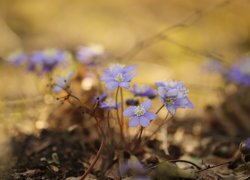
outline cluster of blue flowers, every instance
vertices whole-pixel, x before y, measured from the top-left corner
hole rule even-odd
[[[99,45],[92,45],[90,46],[81,46],[77,48],[76,53],[76,60],[80,62],[80,63],[85,65],[89,67],[94,67],[101,64],[102,60],[104,60],[106,57],[107,56],[105,52],[104,51],[103,47]]]
[[[240,61],[236,64],[233,65],[229,71],[227,76],[229,80],[239,85],[246,86],[250,86],[250,58],[247,58]]]
[[[246,58],[241,59],[234,64],[230,67],[227,67],[223,65],[220,61],[214,60],[209,61],[203,68],[205,71],[214,72],[221,74],[226,80],[230,82],[241,86],[248,87],[250,86],[250,58],[248,57]]]
[[[104,92],[98,96],[95,96],[94,99],[95,103],[101,108],[108,110],[118,110],[123,104],[123,99],[118,103],[118,90],[122,91],[123,88],[129,90],[135,97],[139,96],[143,99],[144,98],[148,98],[140,104],[138,100],[131,99],[136,103],[131,103],[129,107],[123,111],[122,116],[129,118],[129,126],[134,127],[140,125],[143,127],[148,127],[151,121],[157,118],[157,114],[150,111],[152,104],[152,99],[159,96],[162,103],[163,103],[162,107],[165,106],[169,112],[173,115],[175,115],[177,108],[194,108],[187,96],[188,95],[188,91],[183,82],[172,81],[160,82],[156,82],[157,90],[149,86],[143,85],[139,86],[135,84],[130,91],[131,84],[130,86],[131,81],[136,74],[135,72],[136,66],[126,66],[122,64],[116,64],[111,64],[108,68],[103,70],[103,76],[101,76],[101,80],[105,82],[107,90],[111,91],[117,89],[116,94],[116,99],[110,97],[111,92]],[[71,71],[64,77],[60,76],[56,77],[53,89],[54,93],[59,93],[63,91],[71,94],[70,87],[70,80],[75,72]],[[44,57],[39,54],[38,57]]]
[[[21,51],[18,51],[9,55],[9,57],[7,57],[8,61],[18,66],[22,65],[26,65],[28,70],[29,71],[36,72],[39,74],[43,74],[51,72],[57,67],[63,65],[69,65],[70,60],[74,59],[77,62],[84,65],[88,67],[94,67],[101,64],[101,63],[107,56],[107,55],[102,47],[103,46],[96,45],[92,45],[90,46],[81,46],[77,48],[74,52],[75,53],[70,53],[70,51],[59,49],[47,49],[36,51],[31,52],[29,53]]]
[[[187,96],[188,95],[188,91],[182,82],[170,81],[166,82],[157,82],[156,84],[158,87],[158,91],[154,89],[149,86],[142,86],[134,85],[132,90],[130,90],[135,96],[139,96],[149,98],[149,99],[136,106],[130,106],[123,112],[123,116],[129,118],[129,126],[134,127],[140,125],[143,127],[147,127],[151,121],[157,118],[157,114],[149,111],[152,105],[152,101],[150,100],[158,95],[163,103],[171,114],[175,116],[176,109],[181,108],[194,108]],[[129,89],[132,78],[136,75],[134,71],[136,68],[136,66],[127,66],[120,64],[111,64],[108,69],[104,69],[104,74],[100,79],[106,83],[106,88],[109,90],[113,90],[118,88],[122,88]],[[113,109],[118,109],[121,105],[122,102],[116,104],[115,101],[109,98],[105,99],[107,95],[105,92],[105,96],[101,95],[97,97],[100,102],[100,107],[110,110]]]
[[[28,71],[34,71],[39,73],[37,74],[42,74],[47,73],[52,71],[59,65],[63,65],[67,64],[67,63],[70,58],[70,56],[67,51],[56,49],[46,49],[42,51],[35,51],[29,54],[24,52],[18,52],[13,54],[8,57],[9,61],[16,65],[25,65],[26,63]]]
[[[144,86],[139,86],[135,84],[133,87],[133,90],[130,91],[136,96],[145,97],[147,97],[151,99],[155,98],[157,95],[157,91],[151,87],[150,86],[142,85]]]

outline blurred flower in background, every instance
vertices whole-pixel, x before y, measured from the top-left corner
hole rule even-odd
[[[227,75],[228,80],[236,84],[244,86],[250,86],[250,58],[244,58],[235,64],[229,69],[228,76]]]
[[[69,53],[63,50],[57,49],[46,49],[42,51],[36,51],[31,54],[30,59],[28,66],[28,69],[31,71],[38,70],[39,75],[40,74],[47,73],[52,71],[58,66],[67,65],[68,61],[70,58],[70,57]]]
[[[15,64],[15,65],[19,66],[27,62],[28,60],[28,56],[25,52],[21,51],[17,51],[15,52],[14,52],[7,57],[7,60],[11,63]]]
[[[99,65],[104,62],[101,61],[104,60],[106,56],[106,52],[105,54],[104,49],[101,45],[91,45],[89,46],[81,46],[77,48],[76,53],[76,60],[77,60],[81,63],[89,67],[91,67]]]
[[[106,109],[109,110],[118,109],[121,105],[121,103],[118,103],[116,104],[115,100],[111,98],[107,98],[105,101],[101,102],[100,103],[100,108]]]
[[[53,71],[56,67],[61,66],[67,66],[71,57],[69,53],[67,51],[58,49],[45,49],[38,51],[34,51],[30,53],[26,53],[21,51],[16,52],[10,55],[7,59],[9,62],[14,64],[18,66],[22,65],[26,65],[29,72],[30,71],[35,72],[39,74],[39,75],[49,73]]]
[[[142,85],[144,86],[139,86],[135,84],[133,87],[133,90],[130,91],[136,96],[147,97],[151,99],[155,98],[157,94],[157,91],[151,87],[150,86]]]
[[[72,70],[70,71],[69,71],[67,75],[65,77],[63,76],[57,76],[55,80],[55,86],[54,84],[53,90],[55,93],[59,93],[63,91],[69,92],[70,90],[70,81],[73,75],[74,75],[74,71]]]

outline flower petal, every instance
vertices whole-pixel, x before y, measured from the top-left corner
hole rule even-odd
[[[123,116],[127,117],[132,116],[134,115],[134,111],[136,107],[134,106],[130,106],[130,107],[126,109],[123,113]]]
[[[134,117],[130,119],[129,124],[130,127],[136,127],[139,123],[140,122],[138,117]]]
[[[64,90],[62,89],[64,88],[62,88],[58,86],[54,86],[53,88],[53,92],[58,93]]]
[[[167,106],[168,111],[173,115],[175,115],[176,109],[177,108],[173,105],[168,105],[170,106]]]
[[[127,72],[135,70],[137,67],[136,65],[133,65],[125,67],[123,69],[124,72]]]
[[[147,127],[150,123],[150,120],[144,117],[144,116],[140,116],[142,117],[139,117],[139,121],[140,123],[143,127]]]
[[[151,108],[152,104],[151,100],[147,100],[143,102],[142,105],[145,109],[147,111]]]
[[[150,120],[156,119],[157,117],[158,116],[154,113],[150,112],[146,112],[144,115],[144,117]]]
[[[159,87],[158,89],[158,93],[161,97],[165,97],[166,91],[166,89],[162,87]]]
[[[124,81],[128,81],[127,82],[131,81],[131,79],[137,74],[134,73],[132,74],[124,74]]]
[[[114,79],[113,77],[109,76],[104,76],[100,78],[102,79],[101,80],[106,82],[111,81],[115,80]]]
[[[74,70],[70,70],[72,71],[69,71],[66,77],[67,80],[71,79],[71,78],[74,74],[75,73]]]
[[[125,88],[125,89],[129,89],[130,88],[130,84],[127,82],[122,82],[118,84],[120,85],[118,86]]]
[[[64,87],[66,84],[65,78],[61,77],[62,76],[57,76],[55,81],[58,86]]]
[[[170,97],[177,96],[179,91],[178,89],[170,89],[166,92],[166,96]]]
[[[118,87],[119,84],[117,82],[113,81],[111,82],[107,82],[106,86],[108,88],[106,89],[113,90]]]

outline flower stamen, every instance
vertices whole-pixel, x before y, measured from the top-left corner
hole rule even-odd
[[[139,106],[135,108],[137,109],[134,110],[134,113],[137,115],[135,116],[140,116],[144,115],[146,111],[143,107]]]

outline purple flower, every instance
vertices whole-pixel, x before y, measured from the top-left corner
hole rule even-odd
[[[158,87],[158,93],[162,102],[163,102],[171,114],[174,115],[176,111],[177,108],[184,108],[186,107],[193,108],[193,106],[187,96],[188,92],[188,91],[182,82],[172,81],[168,81],[164,82],[157,82],[156,84]]]
[[[69,88],[70,82],[70,80],[74,74],[74,71],[69,71],[69,72],[65,77],[59,76],[57,76],[55,80],[55,84],[53,88],[53,90],[55,93],[59,93],[63,91],[67,91],[68,93],[70,86]]]
[[[37,70],[38,67],[40,72],[41,73],[45,73],[50,72],[56,68],[59,65],[65,64],[69,58],[69,54],[66,52],[62,50],[51,49],[47,49],[43,51],[37,51],[33,52],[28,62],[28,69],[31,71]]]
[[[250,148],[250,138],[247,138],[246,143],[247,148]]]
[[[105,54],[102,46],[98,45],[93,45],[88,47],[86,46],[81,46],[77,49],[76,54],[76,59],[81,63],[86,65],[87,66],[95,66],[100,64],[101,63],[100,60],[104,58],[105,58]]]
[[[121,103],[118,103],[116,106],[116,101],[115,103],[114,99],[110,98],[106,98],[106,100],[102,102],[100,102],[100,106],[98,107],[109,110],[116,109],[118,109],[121,105]]]
[[[247,58],[240,61],[240,62],[232,66],[228,73],[227,78],[234,83],[238,84],[239,85],[246,86],[250,86],[250,58]]]
[[[157,93],[156,90],[155,90],[149,86],[144,86],[146,85],[142,86],[135,85],[134,84],[133,89],[131,92],[136,96],[147,97],[151,99],[154,99],[152,98],[156,97]]]
[[[27,62],[28,58],[28,55],[25,53],[21,51],[16,51],[18,52],[15,52],[11,54],[7,57],[8,61],[10,61],[10,63],[12,63],[18,66],[23,64]]]
[[[152,104],[151,100],[145,100],[141,105],[137,106],[131,106],[124,111],[123,114],[125,117],[129,117],[130,118],[129,125],[132,127],[134,127],[140,124],[142,127],[146,127],[151,123],[149,122],[157,117],[158,116],[154,113],[150,112],[147,111],[151,108]]]
[[[130,84],[129,83],[135,75],[136,74],[132,71],[137,67],[135,66],[126,66],[119,64],[112,64],[114,65],[110,65],[109,69],[105,69],[104,71],[104,75],[101,78],[102,81],[106,82],[106,85],[107,89],[112,90],[117,88],[118,87],[122,87],[128,89],[130,88]]]

